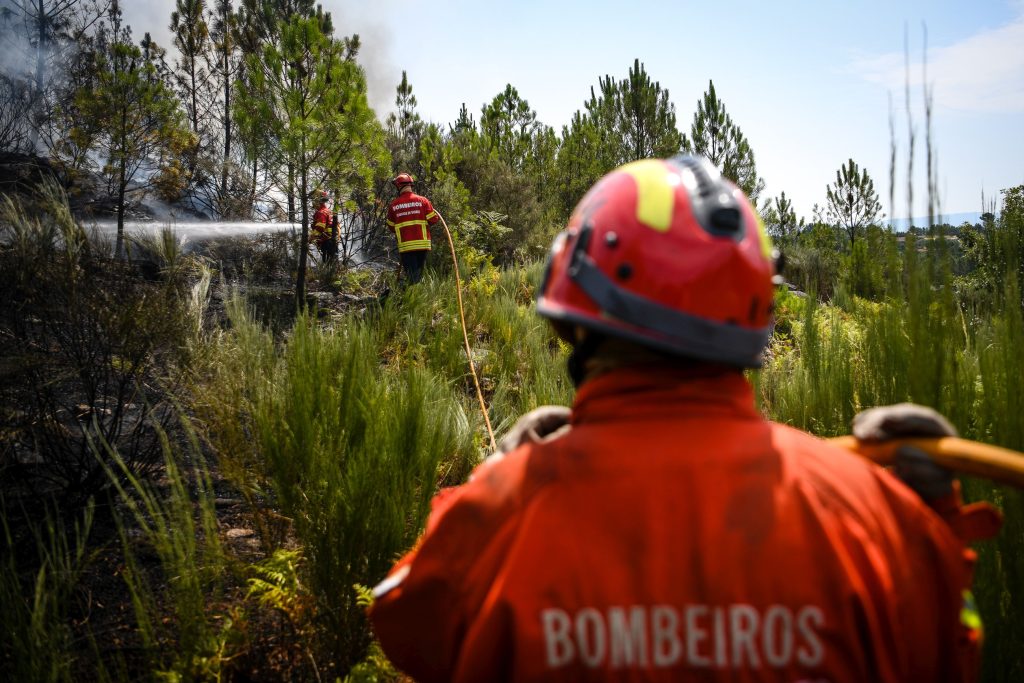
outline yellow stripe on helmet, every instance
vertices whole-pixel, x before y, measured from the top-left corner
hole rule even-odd
[[[648,159],[625,164],[620,170],[632,176],[637,184],[637,202],[636,215],[639,222],[658,232],[667,232],[671,226],[674,210],[674,187],[680,183],[677,173],[670,169],[662,160]]]
[[[765,259],[769,260],[773,260],[774,256],[774,247],[771,239],[768,234],[762,218],[758,215],[756,219],[757,221],[757,227],[762,253]]]

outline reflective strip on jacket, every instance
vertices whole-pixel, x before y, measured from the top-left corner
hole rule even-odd
[[[755,410],[751,388],[739,373],[699,378],[680,369],[619,369],[584,384],[574,405],[571,430],[564,436],[485,461],[465,485],[438,494],[421,543],[398,563],[380,587],[369,617],[388,658],[418,681],[578,681],[671,680],[817,682],[841,683],[973,680],[978,654],[979,629],[960,615],[971,574],[971,556],[938,515],[889,473],[803,432],[763,420]]]
[[[427,198],[414,193],[400,193],[390,204],[387,213],[387,225],[395,233],[399,252],[431,250],[431,237],[429,226],[438,223],[439,217]]]
[[[330,211],[325,207],[320,207],[314,215],[310,238],[312,242],[319,245],[328,240],[333,238],[333,217]]]

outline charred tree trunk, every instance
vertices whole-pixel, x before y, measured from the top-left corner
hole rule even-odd
[[[232,136],[231,113],[231,80],[229,76],[230,58],[229,47],[226,39],[223,53],[224,89],[225,106],[224,111],[224,147],[222,168],[221,189],[222,197],[226,197],[228,186],[228,172],[231,150]]]
[[[45,79],[47,31],[47,16],[44,5],[44,0],[38,0],[37,10],[38,14],[37,21],[38,25],[36,70],[35,79],[35,91],[30,109],[33,119],[30,124],[30,152],[36,153],[39,141],[39,128],[43,114],[44,100],[43,91]]]
[[[295,198],[295,165],[293,161],[289,161],[287,165],[287,207],[288,221],[294,224],[296,215]],[[305,175],[303,170],[303,176]],[[304,192],[304,188],[301,190]]]
[[[302,225],[299,252],[298,267],[296,285],[296,306],[300,309],[305,305],[305,294],[307,259],[309,245],[308,241],[309,237],[308,202],[304,200],[307,196],[307,169],[304,161],[305,155],[305,144],[304,139],[300,147],[300,153],[303,159],[299,172],[300,192],[302,199],[301,205]]]

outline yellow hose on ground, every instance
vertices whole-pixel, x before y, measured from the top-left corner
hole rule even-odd
[[[435,209],[446,233],[451,252],[456,281],[456,288],[458,304],[465,349],[472,377],[490,441],[492,452],[497,450],[496,444],[486,404],[484,400],[479,380],[475,368],[468,336],[461,292],[461,281],[459,273],[459,267],[452,237],[446,222],[440,212]]]
[[[1024,454],[1013,450],[955,437],[894,439],[882,442],[872,442],[862,441],[853,436],[843,436],[827,440],[832,444],[856,453],[880,465],[888,465],[893,462],[896,450],[903,446],[913,446],[925,452],[938,464],[957,473],[980,477],[1024,489]]]

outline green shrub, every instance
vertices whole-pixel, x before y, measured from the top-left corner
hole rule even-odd
[[[906,271],[902,282],[890,283],[888,298],[877,304],[838,290],[831,305],[820,306],[809,296],[798,323],[790,313],[784,318],[787,334],[774,337],[764,370],[754,376],[762,409],[769,417],[828,437],[848,432],[852,416],[863,408],[909,400],[931,406],[949,417],[964,437],[1024,450],[1020,382],[1024,374],[1024,356],[1019,349],[1024,327],[1015,275],[1007,273],[1005,293],[993,294],[979,307],[976,299],[969,304],[956,301],[950,254],[942,240],[928,239],[922,251],[910,235],[905,252]],[[1018,552],[1024,542],[1024,493],[969,478],[964,483],[965,498],[989,500],[1003,508],[1007,520],[997,540],[980,543],[975,592],[986,629],[983,681],[1016,681],[1024,678],[1024,662],[1019,645],[1024,639],[1024,558]],[[780,310],[788,310],[789,297],[780,299]]]
[[[245,318],[235,318],[233,342],[257,352],[241,362],[250,370],[239,377],[233,370],[238,365],[226,360],[211,395],[240,401],[229,409],[244,420],[240,428],[217,421],[218,413],[207,413],[208,427],[228,474],[239,477],[239,486],[255,497],[271,500],[291,522],[306,559],[307,580],[316,601],[318,639],[328,661],[341,672],[362,658],[369,641],[365,620],[351,587],[356,583],[371,585],[382,577],[398,553],[412,544],[425,519],[443,461],[454,468],[459,461],[475,461],[476,455],[464,409],[438,377],[422,366],[387,371],[381,367],[376,331],[357,321],[337,332],[324,331],[302,316],[284,345],[271,356],[272,340]],[[236,440],[251,441],[250,448],[235,450]]]
[[[254,510],[260,535],[268,550],[280,546],[289,528],[302,549],[303,579],[314,602],[318,658],[340,674],[365,657],[370,640],[353,585],[374,585],[419,535],[437,487],[461,483],[489,447],[466,358],[453,279],[433,271],[418,285],[395,293],[363,318],[355,313],[328,327],[301,315],[282,343],[254,320],[243,300],[229,302],[230,330],[211,339],[209,376],[197,389],[197,411],[223,474],[233,481]],[[470,275],[463,292],[473,359],[495,424],[504,427],[523,412],[544,403],[569,403],[572,392],[562,364],[563,351],[547,326],[532,310],[533,289],[541,273],[539,264],[528,270],[499,271],[489,266]]]

